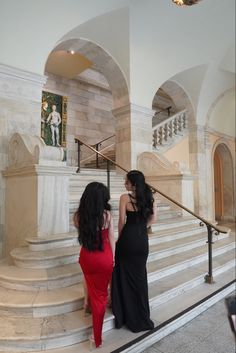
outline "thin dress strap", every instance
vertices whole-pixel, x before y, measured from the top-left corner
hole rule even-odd
[[[130,201],[135,212],[137,211],[135,207],[130,194],[128,194],[130,199]]]

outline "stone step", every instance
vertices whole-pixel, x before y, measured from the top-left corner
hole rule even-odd
[[[181,253],[164,258],[153,261],[147,264],[148,282],[151,283],[161,279],[165,277],[183,270],[207,260],[208,258],[208,250],[206,244],[195,249],[193,254],[192,250]],[[215,243],[213,247],[213,252],[212,256],[215,257],[222,254],[226,253],[232,250],[235,251],[235,240],[229,237]]]
[[[53,249],[61,247],[65,247],[77,245],[78,241],[78,235],[76,231],[69,233],[64,233],[55,235],[51,235],[47,237],[43,236],[39,237],[32,237],[26,238],[29,248],[29,250],[37,250],[35,251],[42,250],[46,250]]]
[[[185,226],[189,225],[196,224],[196,225],[200,223],[198,219],[191,217],[177,217],[170,220],[169,219],[167,224],[167,222],[163,220],[155,223],[155,224],[152,225],[152,231],[154,232],[156,231],[168,229],[175,228],[179,226]]]
[[[82,283],[75,285],[58,289],[48,290],[26,291],[21,291],[12,289],[0,288],[0,316],[19,316],[35,318],[40,317],[45,317],[67,313],[82,309],[84,300],[84,292]]]
[[[69,200],[70,204],[69,205],[70,209],[77,207],[78,207],[79,201],[78,195],[72,194]],[[113,198],[109,201],[109,203],[111,206],[111,212],[118,211],[119,205],[119,199],[120,195],[116,198],[117,199]],[[168,203],[159,202],[157,205],[157,212],[162,211],[166,211],[171,210],[171,205],[167,204]]]
[[[164,242],[171,241],[175,239],[181,239],[196,234],[205,234],[205,230],[195,224],[191,224],[189,225],[181,226],[173,228],[156,231],[152,232],[152,234],[149,234],[149,246],[162,243]]]
[[[208,270],[208,261],[204,261],[191,267],[158,280],[158,283],[154,282],[149,285],[150,309],[151,310],[173,298],[181,293],[183,293],[191,289],[204,282],[204,274],[207,274]],[[226,253],[213,257],[213,275],[214,277],[225,272],[230,269],[235,268],[235,248]],[[161,293],[161,289],[164,291]]]
[[[31,291],[46,290],[50,291],[59,288],[68,287],[81,282],[81,272],[79,264],[74,264],[47,270],[41,269],[24,269],[13,266],[1,266],[0,282],[3,287],[9,289],[16,289],[22,291],[26,290]],[[207,259],[207,246],[203,246],[194,251],[194,256],[192,252],[176,255],[163,259],[154,261],[148,264],[147,268],[148,272],[148,282],[151,283],[169,275],[190,267]],[[235,243],[231,236],[214,244],[213,253],[213,257],[226,253],[235,248]],[[18,293],[16,298],[23,297],[23,293],[21,294]],[[74,300],[74,290],[72,293],[72,303]],[[66,302],[64,294],[62,299]],[[33,292],[31,296],[36,296]],[[48,296],[52,297],[51,292]],[[49,303],[50,299],[45,302]],[[44,294],[44,298],[46,298],[46,294]],[[32,303],[31,299],[28,303]]]
[[[186,292],[180,294],[169,301],[167,303],[157,307],[157,309],[152,311],[151,316],[155,324],[155,326],[163,324],[168,321],[170,323],[162,328],[153,333],[152,337],[148,336],[145,340],[144,332],[136,333],[132,333],[124,327],[118,330],[114,329],[109,330],[103,333],[104,342],[103,347],[99,349],[99,353],[123,352],[140,353],[158,340],[167,335],[191,320],[212,305],[232,292],[235,288],[235,284],[232,284],[225,289],[214,295],[222,286],[230,282],[235,276],[234,270],[232,269],[226,273],[216,276],[216,281],[211,285],[203,283]],[[90,349],[88,341],[82,341],[82,342],[59,348],[50,349],[49,353],[88,353],[89,349]],[[48,348],[45,346],[41,346],[42,350],[34,350],[34,353],[40,353]],[[194,306],[197,303],[202,303],[190,309],[189,314],[185,313],[186,308]],[[179,319],[171,321],[174,315],[177,315],[182,312],[184,313],[178,317]],[[122,348],[125,344],[132,342],[134,343],[130,347]],[[16,350],[12,350],[9,346],[7,350],[8,353],[16,353]],[[17,353],[25,353],[26,350],[17,349]],[[202,302],[209,295],[213,296],[207,301]]]
[[[10,252],[16,266],[26,268],[51,268],[63,265],[77,263],[80,246],[78,245],[61,248],[54,248],[47,250],[32,251],[27,247],[16,248]],[[155,241],[155,235],[150,236],[155,245],[150,245],[150,251],[148,259],[148,262],[163,258],[194,249],[205,244],[207,238],[205,233],[193,234],[189,233],[189,235],[183,238],[178,237],[171,240],[169,235],[166,235],[166,240],[164,242],[165,236],[162,237],[162,242]],[[215,241],[227,238],[229,234],[221,234],[215,237]]]
[[[76,263],[70,264],[53,268],[41,268],[35,269],[4,265],[0,265],[0,284],[3,288],[14,289],[24,291],[51,290],[57,288],[61,288],[71,286],[81,282],[82,276],[80,266]]]
[[[70,178],[71,180],[76,179],[79,177],[84,177],[96,175],[99,176],[104,176],[104,170],[100,170],[95,168],[85,168],[87,169],[80,168],[82,169],[78,172],[80,173],[76,173],[77,169],[77,167],[71,167],[71,171],[72,169],[74,171],[74,175],[73,173]],[[123,177],[122,174],[120,174],[115,171],[111,171],[110,174],[113,177],[118,179]]]
[[[81,309],[73,312],[42,318],[36,317],[32,318],[25,316],[20,319],[17,316],[9,317],[6,321],[6,317],[0,316],[0,348],[3,351],[27,351],[44,350],[57,348],[75,344],[86,340],[91,333],[91,317],[84,317]],[[179,296],[190,291],[198,286],[203,284],[204,280],[203,276],[206,271],[207,265],[207,260],[206,262],[187,270],[168,277],[168,281],[159,280],[156,285],[151,284],[149,288],[150,306],[153,313],[158,306],[161,310],[161,304]],[[234,252],[231,254],[219,256],[214,259],[214,272],[215,278],[227,271],[229,272],[234,266]],[[105,320],[103,330],[105,332],[112,329],[114,324],[113,316],[108,310]],[[118,348],[122,341],[116,341]],[[106,349],[104,352],[108,352]]]
[[[206,244],[207,239],[207,235],[204,233],[199,234],[191,235],[186,238],[182,238],[174,240],[170,242],[165,242],[151,246],[150,245],[149,250],[148,263],[156,260],[171,256],[191,250],[195,249],[205,244]],[[228,234],[221,234],[213,238],[215,243],[220,241],[220,240],[228,238]]]
[[[92,334],[92,326],[91,317],[85,318],[82,310],[45,318],[38,318],[20,317],[7,317],[7,321],[5,317],[0,317],[0,346],[1,352],[6,352],[10,350],[16,351],[23,350],[23,351],[46,350],[58,347],[63,347],[86,340]],[[113,321],[111,313],[107,313],[105,318],[103,328],[104,332],[113,328]]]
[[[48,250],[35,251],[31,251],[26,247],[16,248],[11,251],[11,255],[14,261],[15,265],[19,267],[30,268],[49,268],[53,267],[60,266],[77,262],[80,246],[78,245],[68,247],[52,249]]]

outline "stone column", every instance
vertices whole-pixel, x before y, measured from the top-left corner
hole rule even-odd
[[[36,136],[22,135],[15,133],[11,139],[9,157],[10,155],[9,167],[3,172],[6,182],[6,254],[7,257],[12,249],[26,244],[25,239],[29,237],[49,237],[54,234],[65,233],[69,231],[69,209],[68,205],[69,185],[69,176],[74,172],[72,168],[68,168],[63,161],[64,157],[64,153],[63,148],[58,148],[45,145],[44,141],[40,138]]]
[[[120,165],[128,170],[137,168],[137,158],[140,153],[147,151],[152,151],[152,119],[154,111],[150,109],[132,104],[127,105],[113,110],[113,114],[116,120],[116,162]]]
[[[197,177],[194,183],[194,204],[195,212],[201,216],[207,219],[208,211],[208,200],[209,196],[208,194],[209,190],[207,187],[207,168],[211,168],[211,166],[207,165],[206,150],[206,143],[205,128],[202,126],[193,125],[189,127],[189,140],[190,162],[190,169],[192,173],[197,176]]]
[[[40,126],[42,89],[46,80],[45,76],[32,73],[5,65],[0,64],[0,137],[0,260],[2,255],[2,250],[5,237],[5,180],[1,173],[8,165],[8,146],[11,136],[16,132],[23,133],[27,133],[40,136]]]

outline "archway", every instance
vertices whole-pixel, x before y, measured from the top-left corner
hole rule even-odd
[[[234,217],[234,211],[233,213],[234,205],[234,194],[233,171],[233,164],[231,154],[226,144],[220,143],[216,148],[214,152],[213,158],[214,172],[214,188],[215,210],[215,219],[218,221],[233,221]]]
[[[104,75],[110,86],[113,98],[113,109],[115,109],[123,106],[129,104],[129,94],[128,87],[125,76],[116,62],[102,47],[88,40],[82,39],[71,39],[62,42],[56,46],[53,50],[53,52],[60,52],[58,51],[70,52],[72,51],[80,54],[86,58],[91,62],[93,67]]]
[[[68,102],[67,107],[67,130],[66,134],[67,160],[67,165],[77,165],[77,146],[74,142],[74,137],[77,136],[83,141],[91,145],[94,145],[101,141],[105,140],[100,148],[107,148],[106,152],[113,156],[112,159],[115,159],[115,139],[116,125],[113,110],[129,104],[129,97],[128,86],[124,75],[115,60],[102,48],[96,44],[90,41],[82,39],[71,39],[62,42],[55,47],[49,56],[46,64],[45,69],[49,77],[45,87],[47,91],[53,90],[60,95],[65,95]],[[86,148],[82,148],[81,153],[81,160],[93,163],[94,161],[90,159],[91,152]]]

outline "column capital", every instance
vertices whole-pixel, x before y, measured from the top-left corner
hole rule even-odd
[[[153,114],[154,116],[155,110],[142,106],[132,103],[128,104],[118,108],[112,110],[112,112],[115,117],[119,117],[124,115],[133,113],[137,114],[141,114],[144,116],[149,118],[151,116],[152,118]]]

